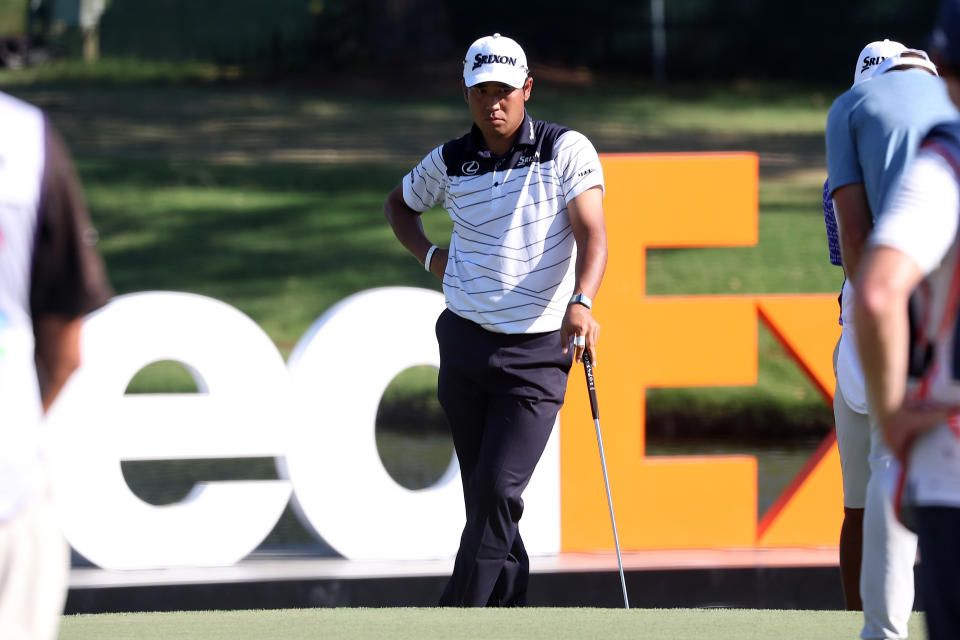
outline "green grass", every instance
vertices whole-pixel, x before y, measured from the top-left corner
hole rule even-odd
[[[17,70],[0,69],[0,85],[8,88],[41,84],[54,84],[84,86],[92,83],[114,85],[141,85],[146,84],[173,85],[187,83],[203,83],[234,80],[242,74],[239,68],[204,62],[170,62],[127,59],[108,59],[92,64],[79,59],[57,59],[45,64]],[[4,18],[2,2],[0,3],[0,19]]]
[[[152,82],[148,64],[138,78],[129,65],[107,61],[92,70],[114,82],[85,84],[38,78],[20,85],[0,74],[0,85],[47,108],[74,150],[113,281],[118,292],[158,289],[188,290],[225,300],[255,318],[286,355],[313,320],[336,301],[365,288],[390,285],[439,286],[394,240],[380,213],[384,196],[433,144],[460,134],[468,124],[466,111],[453,88],[414,95],[360,88],[344,91],[237,84],[164,85]],[[530,112],[578,128],[591,136],[600,151],[755,150],[761,153],[760,241],[757,247],[650,251],[646,287],[651,295],[674,294],[836,291],[842,279],[839,270],[828,265],[819,202],[823,171],[822,128],[830,90],[747,84],[733,87],[674,87],[663,90],[621,83],[574,91],[548,86],[535,88]],[[751,392],[758,402],[807,394],[804,377],[782,355],[767,351],[760,370],[776,373]],[[429,233],[440,240],[449,233],[449,221],[441,210],[423,216]],[[132,75],[137,81],[118,85]]]
[[[732,640],[794,640],[856,638],[863,621],[859,612],[702,609],[635,609],[631,610],[572,608],[488,609],[459,609],[386,608],[382,609],[315,609],[256,611],[113,614],[68,616],[64,618],[59,640],[172,639],[236,640],[270,638],[277,640],[294,640],[330,637],[349,639],[420,639],[427,638],[466,639],[485,638],[510,639],[605,638],[643,638],[647,640],[700,640],[706,638],[722,638]],[[919,640],[925,638],[922,614],[913,614],[909,626],[910,637]]]
[[[565,89],[547,90],[546,99],[560,101],[557,109],[560,121],[595,119],[593,133],[602,137],[679,134],[685,136],[695,131],[707,135],[706,144],[711,146],[724,136],[730,134],[754,136],[811,134],[822,136],[827,109],[834,96],[834,89],[820,87],[802,88],[787,84],[755,83],[744,81],[734,85],[726,85],[703,83],[662,87],[626,82],[598,87],[596,92],[603,91],[603,100],[598,103],[585,101],[571,102]]]

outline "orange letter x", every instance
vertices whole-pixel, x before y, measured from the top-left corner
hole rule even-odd
[[[791,485],[758,524],[757,517],[757,466],[754,457],[739,455],[649,458],[645,456],[645,388],[652,387],[756,384],[757,374],[757,321],[761,317],[828,400],[834,389],[831,354],[838,336],[836,295],[645,296],[645,249],[756,245],[758,237],[758,162],[755,153],[718,154],[610,155],[602,157],[607,191],[605,202],[610,260],[596,311],[603,328],[597,381],[606,454],[622,547],[627,550],[730,547],[836,545],[842,516],[841,481],[834,436],[828,437]],[[560,425],[562,549],[568,552],[614,548],[584,380],[578,368],[572,372]]]

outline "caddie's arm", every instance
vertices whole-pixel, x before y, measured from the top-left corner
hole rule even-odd
[[[433,243],[427,238],[418,212],[408,206],[404,200],[402,185],[398,185],[389,195],[384,205],[384,214],[399,241],[409,251],[423,264]],[[446,249],[436,248],[430,257],[430,263],[424,267],[442,281],[446,268],[448,253]]]
[[[873,227],[872,215],[863,182],[858,182],[845,185],[838,188],[832,193],[837,220],[843,266],[847,278],[852,282],[856,280],[866,241]]]
[[[855,283],[856,301],[854,308],[858,351],[863,365],[870,405],[890,449],[899,459],[904,460],[914,439],[923,432],[946,419],[948,413],[944,409],[905,406],[909,334],[908,305],[910,294],[923,277],[919,267],[908,255],[892,247],[878,246],[872,248],[865,254],[860,277]]]
[[[68,149],[56,129],[46,123],[47,142],[40,212],[32,270],[30,304],[35,342],[34,351],[43,410],[48,411],[72,374],[81,365],[81,334],[86,314],[106,304],[112,295],[102,260],[95,247],[97,235],[89,219],[81,188]]]
[[[48,411],[71,375],[80,365],[81,360],[80,341],[81,332],[84,320],[83,316],[71,317],[58,314],[51,314],[38,317],[35,326],[35,357],[44,413]]]
[[[607,244],[602,199],[603,192],[601,186],[594,186],[567,203],[568,213],[577,248],[577,259],[575,267],[575,285],[574,294],[582,294],[592,301],[599,290],[604,273],[607,259]],[[588,349],[592,363],[597,364],[597,344],[600,327],[589,308],[582,303],[568,304],[561,328],[561,337],[564,353],[568,353],[572,336],[585,336],[585,346],[575,345],[574,358],[577,363],[581,361],[584,349]]]

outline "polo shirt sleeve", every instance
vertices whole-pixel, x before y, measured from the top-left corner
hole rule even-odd
[[[597,186],[604,190],[603,173],[600,161],[597,153],[590,141],[583,135],[575,131],[567,131],[557,139],[555,151],[555,160],[564,199],[569,202],[588,189]]]
[[[940,265],[956,239],[960,209],[960,187],[950,163],[940,154],[932,150],[922,150],[905,172],[888,206],[880,217],[870,239],[872,245],[889,247],[900,251],[912,259],[926,276]]]
[[[832,106],[828,115],[825,138],[826,145],[827,165],[831,195],[837,188],[864,181],[857,155],[856,141],[850,123],[850,110],[848,106],[848,101],[841,96]]]
[[[842,259],[839,238],[838,224],[836,218],[835,211],[829,184],[829,180],[824,182],[823,190],[822,203],[829,251],[830,263],[836,266],[842,266]]]
[[[440,145],[429,153],[403,180],[403,197],[406,204],[413,210],[421,213],[443,202],[447,183],[447,176],[446,167],[442,153],[443,145]]]
[[[33,259],[30,298],[31,314],[35,318],[48,314],[76,317],[84,315],[104,305],[112,295],[102,260],[96,249],[97,233],[90,221],[79,183],[67,149],[57,132],[47,122],[45,163],[40,202],[36,247]]]

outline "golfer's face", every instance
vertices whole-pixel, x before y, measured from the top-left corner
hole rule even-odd
[[[529,98],[533,79],[527,78],[523,88],[518,89],[499,82],[484,82],[465,89],[466,98],[474,121],[486,137],[495,139],[512,136],[518,129],[524,117],[524,104]]]

